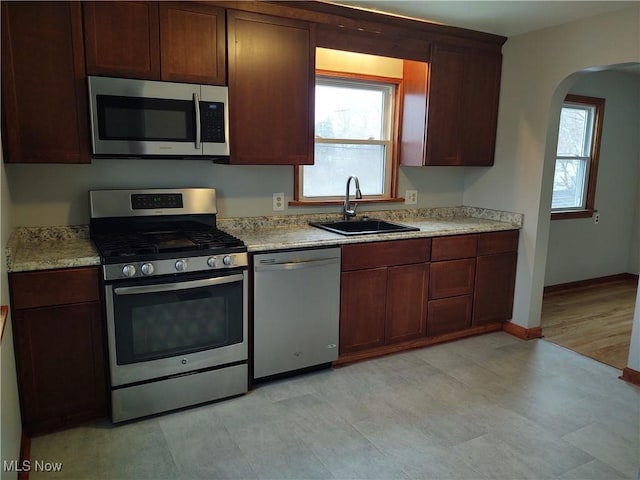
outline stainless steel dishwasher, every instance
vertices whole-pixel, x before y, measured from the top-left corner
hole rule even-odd
[[[328,363],[338,359],[340,286],[340,248],[287,251],[254,255],[254,351],[253,362],[255,379]]]

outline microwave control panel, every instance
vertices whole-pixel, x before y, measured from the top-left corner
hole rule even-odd
[[[209,102],[201,101],[200,104],[202,134],[202,141],[210,143],[224,143],[225,141],[224,103],[220,102]]]

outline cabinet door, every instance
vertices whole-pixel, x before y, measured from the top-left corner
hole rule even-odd
[[[231,149],[230,162],[236,164],[313,164],[314,100],[314,87],[315,83],[313,43],[309,26],[303,22],[244,12],[227,11],[228,43],[228,71]]]
[[[42,433],[90,419],[106,416],[106,384],[101,307],[99,302],[77,304],[15,311],[13,317],[15,350],[17,362],[23,425],[28,434]]]
[[[483,256],[477,257],[476,280],[474,299],[473,326],[509,320],[512,315],[517,259],[517,252]]]
[[[427,330],[427,336],[435,336],[463,330],[471,326],[472,308],[472,295],[465,295],[460,296],[428,301]]]
[[[388,268],[386,319],[386,343],[392,343],[421,337],[425,335],[426,323],[426,298],[428,282],[428,264],[423,264],[406,265]]]
[[[2,96],[5,161],[13,163],[90,163],[87,97],[82,36],[81,4],[74,2],[2,2]]]
[[[463,107],[463,98],[464,84],[473,80],[465,77],[465,66],[467,58],[466,49],[457,47],[435,44],[432,51],[429,80],[429,92],[426,143],[426,165],[462,165],[461,139],[462,133],[460,129],[463,123],[463,117],[465,113]]]
[[[385,340],[386,295],[387,283],[387,268],[372,269],[346,272],[341,273],[340,341],[340,354],[363,350],[383,345]]]
[[[158,17],[158,2],[148,1],[112,1],[83,2],[85,29],[85,38],[87,69],[89,75],[117,76],[156,80],[160,79],[159,28]]]
[[[468,56],[467,69],[464,96],[464,108],[461,138],[462,158],[463,164],[469,166],[490,166],[494,164],[495,143],[496,135],[502,58],[500,53],[471,50]]]
[[[189,2],[159,2],[160,30],[161,76],[162,80],[204,84],[226,85],[226,50],[225,27],[225,12],[223,8]]]
[[[426,165],[471,166],[493,166],[494,157],[502,57],[499,51],[482,50],[439,44],[434,44],[429,69],[428,107],[426,131]],[[410,159],[401,154],[402,164],[415,164],[415,154]]]

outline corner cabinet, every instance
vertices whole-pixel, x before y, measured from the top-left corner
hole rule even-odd
[[[435,43],[432,47],[430,64],[407,61],[404,68],[405,84],[405,111],[403,115],[403,124],[413,126],[402,131],[400,160],[402,165],[413,166],[429,165],[438,166],[492,166],[494,161],[495,144],[502,58],[499,50],[486,50],[470,47],[455,46]]]
[[[2,2],[2,101],[4,161],[8,163],[90,163],[87,95],[85,77],[81,6],[80,2]]]
[[[191,2],[118,1],[114,2],[83,2],[85,29],[85,40],[88,74],[180,82],[219,85],[226,85],[226,57],[225,10],[219,7]]]
[[[19,391],[23,428],[27,434],[33,435],[73,426],[87,420],[107,416],[106,375],[102,311],[98,267],[83,267],[66,269],[13,273],[9,275],[13,327]]]
[[[301,165],[313,163],[315,58],[312,28],[305,22],[249,12],[227,10],[228,57],[228,73],[231,144],[230,164]]]

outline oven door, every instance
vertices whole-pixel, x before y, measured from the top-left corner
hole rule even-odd
[[[157,379],[204,369],[215,368],[247,360],[247,270],[229,272],[213,277],[191,276],[187,279],[152,279],[121,281],[106,285],[106,306],[111,385],[118,386]]]

